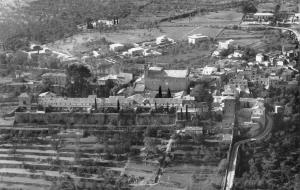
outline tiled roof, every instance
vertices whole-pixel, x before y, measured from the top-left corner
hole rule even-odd
[[[46,73],[42,75],[42,77],[55,76],[67,77],[66,76],[66,74],[64,73]]]
[[[28,93],[23,93],[19,95],[19,97],[23,97],[27,98],[30,97]]]
[[[166,73],[168,77],[181,78],[185,78],[188,74],[188,70],[165,70],[165,74]]]

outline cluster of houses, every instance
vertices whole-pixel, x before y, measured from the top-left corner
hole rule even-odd
[[[236,111],[236,97],[251,97],[252,94],[250,86],[259,85],[266,89],[282,85],[288,87],[293,88],[297,87],[300,75],[298,70],[294,68],[295,64],[294,59],[300,53],[296,51],[285,51],[284,50],[280,52],[265,53],[263,52],[257,54],[253,62],[247,62],[243,60],[244,52],[240,50],[235,50],[228,56],[204,67],[189,68],[178,70],[165,68],[156,64],[143,64],[142,75],[136,76],[129,72],[124,72],[124,65],[120,64],[115,57],[106,57],[100,56],[99,52],[93,51],[92,57],[96,58],[94,63],[87,61],[91,56],[86,57],[81,61],[88,65],[93,75],[97,77],[96,85],[101,86],[105,86],[109,80],[123,87],[115,95],[107,98],[99,98],[94,95],[84,98],[70,98],[62,97],[61,89],[65,88],[67,84],[67,75],[63,72],[47,72],[41,75],[41,81],[44,85],[50,83],[55,88],[54,93],[42,93],[34,100],[30,94],[23,93],[19,97],[19,102],[20,106],[27,107],[37,103],[45,108],[50,106],[62,111],[76,109],[87,112],[94,107],[114,107],[127,108],[148,107],[153,108],[158,106],[167,107],[175,107],[179,120],[182,116],[182,112],[187,112],[191,115],[198,116],[209,111],[223,118],[222,126],[224,138],[230,141],[232,129],[234,122],[232,119]],[[121,58],[125,56],[135,57],[161,54],[158,50],[160,47],[169,46],[177,42],[166,36],[161,36],[152,42],[145,42],[141,44],[134,44],[132,48],[128,48],[128,45],[117,43],[109,44],[109,51],[114,52]],[[260,100],[251,98],[245,99],[240,98],[240,104],[245,106],[240,108],[240,114],[250,119],[243,125],[254,126],[259,122],[263,122],[265,112]],[[193,91],[190,84],[205,80],[209,82],[210,92],[214,100],[213,104],[209,106],[206,104],[199,104],[189,91]],[[211,56],[220,57],[221,52],[230,48],[234,42],[233,39],[220,43]],[[194,34],[187,37],[188,43],[193,45],[207,41],[209,38],[201,34]],[[188,126],[187,131],[204,131],[192,126]],[[38,53],[47,53],[46,49],[31,48]],[[163,97],[157,97],[159,90]],[[277,111],[281,110],[278,106]]]
[[[269,25],[274,21],[275,15],[274,13],[270,12],[257,12],[259,13],[248,14],[244,16],[243,21],[241,24],[244,25],[256,25],[258,24]],[[277,24],[294,25],[300,24],[300,13],[283,12],[279,14],[280,20]]]
[[[160,66],[150,65],[144,67],[144,73],[136,79],[132,73],[125,73],[120,71],[112,70],[110,65],[116,65],[112,63],[109,64],[108,69],[104,69],[101,76],[100,74],[96,83],[101,86],[105,85],[107,80],[111,80],[115,83],[120,85],[132,83],[127,87],[121,90],[115,95],[124,97],[129,94],[123,93],[130,88],[131,92],[130,96],[134,96],[139,99],[155,98],[159,89],[166,94],[169,90],[172,94],[172,97],[185,100],[195,100],[186,92],[192,81],[204,80],[209,81],[211,86],[217,87],[216,90],[211,92],[213,96],[219,96],[229,98],[231,97],[236,98],[242,93],[251,97],[251,91],[249,86],[255,84],[259,85],[267,89],[271,87],[277,87],[281,85],[287,87],[294,88],[298,87],[299,71],[294,68],[295,64],[292,60],[299,53],[295,51],[288,52],[258,53],[255,58],[255,62],[245,62],[240,56],[236,56],[220,60],[214,64],[199,68],[192,69],[188,68],[183,70],[174,70],[166,69]],[[66,74],[62,73],[47,73],[42,75],[42,82],[46,83],[50,81],[53,85],[62,88],[66,87]],[[220,42],[218,49],[224,49],[229,48],[231,41]],[[59,102],[57,105],[71,105],[73,104]],[[94,100],[85,105],[91,106],[94,102]],[[47,99],[48,104],[53,99]],[[73,101],[79,104],[83,101]],[[218,106],[213,109],[220,110]],[[238,52],[242,54],[243,52]]]
[[[111,19],[88,19],[87,18],[86,23],[77,25],[77,29],[80,30],[92,29],[96,29],[102,26],[109,27],[109,28],[119,24],[119,18],[115,17]]]
[[[121,55],[121,56],[134,57],[139,57],[158,56],[163,54],[158,50],[158,49],[162,47],[163,46],[168,46],[176,43],[175,42],[175,41],[165,35],[164,35],[156,38],[156,40],[152,42],[145,42],[141,44],[133,44],[133,47],[128,49],[125,45],[120,43],[116,43],[110,44],[109,49],[109,50]]]
[[[155,41],[148,42],[144,42],[141,44],[133,44],[134,47],[127,49],[126,49],[124,44],[118,43],[114,43],[109,46],[109,50],[114,52],[119,53],[123,56],[128,56],[133,57],[142,56],[146,57],[151,56],[157,56],[162,55],[160,49],[167,46],[170,46],[176,43],[174,39],[170,38],[165,35],[163,35],[156,38]],[[187,37],[188,44],[195,45],[209,40],[209,37],[201,34],[192,34]]]

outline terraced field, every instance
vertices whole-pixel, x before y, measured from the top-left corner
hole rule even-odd
[[[66,183],[81,188],[106,188],[106,185],[122,184],[126,187],[153,183],[157,171],[159,167],[159,163],[157,158],[144,159],[145,155],[140,151],[145,146],[143,143],[145,126],[128,127],[104,126],[89,124],[85,125],[79,124],[70,125],[66,124],[16,123],[9,125],[0,125],[0,187],[12,190],[19,189],[37,190],[42,189],[56,189],[61,185]],[[162,129],[169,133],[173,126],[169,126]],[[158,140],[158,146],[164,145],[163,140]]]
[[[82,130],[67,130],[63,133],[59,133],[59,131],[51,126],[38,128],[26,124],[19,124],[12,127],[4,126],[0,128],[1,133],[0,156],[0,187],[11,189],[48,189],[52,186],[54,181],[63,181],[66,177],[79,186],[90,186],[100,184],[105,180],[103,176],[109,173],[117,177],[123,171],[114,168],[123,168],[127,160],[126,156],[112,154],[110,160],[105,159],[107,154],[101,152],[97,143],[97,138],[90,136],[83,138],[82,134]],[[114,159],[117,155],[119,159]]]

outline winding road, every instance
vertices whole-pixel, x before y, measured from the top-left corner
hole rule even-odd
[[[266,28],[270,28],[274,29],[285,30],[289,31],[293,33],[297,39],[298,43],[300,43],[300,34],[296,29],[283,27],[268,26],[263,26]]]
[[[224,188],[224,190],[231,190],[233,186],[234,181],[237,158],[238,152],[240,145],[242,145],[246,143],[257,141],[259,141],[263,139],[271,132],[273,124],[273,119],[271,115],[267,114],[265,118],[267,120],[265,121],[266,125],[265,130],[261,134],[256,137],[240,141],[235,143],[233,147],[229,158],[229,162],[228,173],[226,177],[226,182]]]

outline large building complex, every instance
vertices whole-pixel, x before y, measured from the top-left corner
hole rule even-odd
[[[146,90],[154,91],[158,91],[159,87],[161,87],[161,89],[165,91],[169,89],[174,92],[175,91],[182,91],[186,90],[189,84],[189,70],[165,70],[164,68],[160,67],[152,67],[148,68],[148,66],[145,70],[145,86]]]

